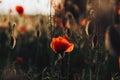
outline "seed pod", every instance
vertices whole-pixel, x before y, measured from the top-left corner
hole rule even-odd
[[[10,42],[9,43],[11,49],[15,49],[14,48],[16,44],[16,40],[15,37],[11,36],[10,38]]]
[[[114,26],[111,26],[107,28],[105,35],[105,46],[106,50],[108,50],[111,55],[120,55],[120,35],[118,31],[116,30]]]
[[[38,29],[36,33],[38,38],[39,37],[41,36],[41,33]]]
[[[94,32],[94,23],[90,21],[88,21],[88,22],[85,29],[87,36],[89,36],[93,34]]]

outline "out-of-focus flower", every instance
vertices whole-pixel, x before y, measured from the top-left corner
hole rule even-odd
[[[59,27],[63,27],[62,20],[59,18],[55,18],[54,20],[55,24],[59,26]]]
[[[68,28],[70,28],[70,24],[68,20],[67,20],[65,24],[63,25],[62,19],[60,18],[55,18],[54,23],[55,21],[55,24],[62,28],[70,29]]]
[[[74,44],[69,42],[68,40],[63,37],[58,37],[56,38],[52,38],[51,47],[54,52],[57,53],[70,52],[74,49]]]
[[[28,31],[27,27],[23,26],[19,26],[21,27],[18,27],[18,31],[23,34],[27,32],[28,32]]]
[[[118,9],[118,15],[120,15],[120,9]]]
[[[119,68],[120,71],[120,55],[118,58]]]
[[[82,27],[83,26],[86,26],[88,21],[87,19],[83,19],[81,22]]]
[[[2,26],[1,24],[1,28],[4,30],[8,30],[8,26],[3,24]]]
[[[23,58],[21,57],[17,57],[16,59],[19,64],[23,64]]]
[[[16,5],[16,10],[19,15],[24,15],[24,8],[22,6],[18,5],[17,7]]]

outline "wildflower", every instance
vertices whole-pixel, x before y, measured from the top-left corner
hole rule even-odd
[[[55,53],[60,53],[67,52],[71,52],[73,50],[74,46],[74,44],[72,43],[68,43],[70,42],[63,37],[58,37],[56,38],[52,38],[51,47]]]
[[[54,23],[60,27],[63,27],[63,24],[61,19],[59,18],[55,18],[54,22],[56,22]]]
[[[23,58],[21,57],[17,57],[17,59],[16,59],[18,63],[23,64]]]
[[[56,25],[62,28],[69,29],[70,27],[70,22],[67,20],[64,25],[62,19],[58,18],[54,18],[56,19],[54,21]]]
[[[8,26],[4,25],[3,25],[0,27],[4,30],[8,30]]]
[[[19,15],[24,15],[24,8],[23,7],[18,5],[17,7],[16,5],[16,10]]]
[[[120,55],[118,58],[119,69],[120,71]]]
[[[21,32],[25,32],[27,30],[25,26],[21,26],[17,29]]]
[[[23,34],[27,32],[29,30],[24,26],[20,26],[18,29],[19,32]]]
[[[118,15],[120,15],[120,9],[118,9]]]
[[[88,21],[86,20],[88,19],[83,19],[81,22],[81,23],[82,26],[86,26]]]

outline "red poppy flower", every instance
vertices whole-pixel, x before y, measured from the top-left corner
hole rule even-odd
[[[17,59],[16,59],[18,63],[23,64],[23,58],[21,57],[17,57]]]
[[[67,52],[71,52],[73,50],[74,46],[74,44],[72,43],[68,43],[70,42],[63,37],[59,37],[57,38],[53,38],[51,43],[51,47],[55,53],[60,53]]]
[[[60,27],[63,27],[63,24],[61,19],[59,18],[55,18],[54,22],[56,22],[54,23]]]
[[[118,15],[120,15],[120,9],[118,9]]]
[[[29,30],[25,27],[24,26],[20,26],[18,29],[19,32],[24,34],[25,33]]]
[[[86,20],[88,19],[83,19],[81,23],[83,25],[81,26],[86,26],[88,21]]]
[[[8,26],[4,25],[2,25],[1,28],[5,30],[8,30]]]
[[[120,55],[118,58],[119,68],[120,71]]]
[[[16,10],[19,15],[24,15],[24,8],[23,7],[18,5],[17,7],[16,5]]]
[[[70,24],[68,20],[64,26],[62,22],[62,19],[58,18],[55,18],[54,23],[55,21],[55,24],[62,28],[70,29],[68,28],[70,28]]]

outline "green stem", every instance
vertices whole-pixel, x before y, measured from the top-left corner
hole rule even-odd
[[[70,63],[70,55],[68,53],[67,64],[67,80],[69,80],[69,75]]]
[[[92,80],[92,71],[93,70],[89,69],[89,74],[90,80]]]
[[[80,80],[85,80],[85,69],[83,69],[82,74],[82,79]]]

